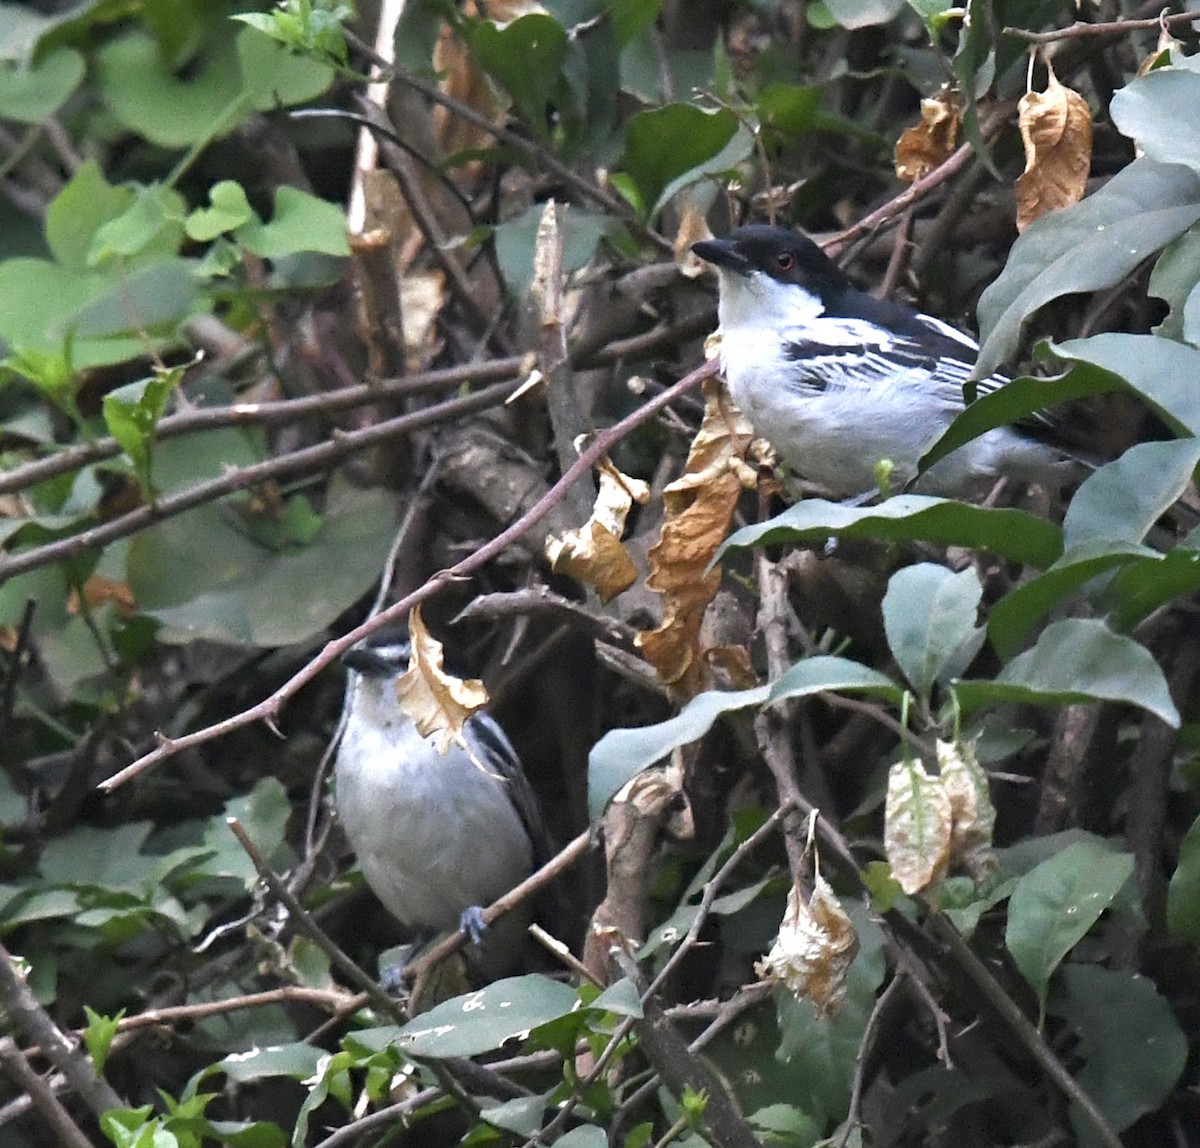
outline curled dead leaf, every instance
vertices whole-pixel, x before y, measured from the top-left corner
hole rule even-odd
[[[884,848],[892,875],[906,894],[912,895],[939,881],[946,873],[949,863],[953,817],[951,801],[941,777],[930,776],[919,762],[903,760],[890,767],[885,806]]]
[[[82,596],[88,607],[94,609],[110,602],[115,604],[119,614],[126,619],[136,614],[136,603],[133,592],[126,582],[109,578],[93,573],[84,584]],[[68,596],[67,609],[70,614],[77,615],[81,608],[80,594],[74,587]]]
[[[675,261],[682,275],[690,279],[697,279],[705,270],[708,265],[691,251],[691,247],[695,242],[712,238],[712,233],[707,224],[705,213],[693,196],[685,194],[682,201],[679,227],[673,243]]]
[[[1023,231],[1037,218],[1048,211],[1075,203],[1083,197],[1090,168],[1092,145],[1092,125],[1090,111],[1084,97],[1059,83],[1050,65],[1045,92],[1027,92],[1018,104],[1018,120],[1026,156],[1026,169],[1016,182],[1018,231]]]
[[[828,883],[817,873],[811,896],[806,900],[798,885],[790,890],[778,937],[764,959],[756,963],[755,970],[760,979],[782,983],[797,997],[809,999],[818,1012],[825,1016],[835,1015],[846,998],[846,974],[858,950],[858,938],[853,925]]]
[[[963,113],[962,102],[952,85],[944,85],[935,97],[922,99],[920,109],[920,121],[903,132],[895,147],[895,169],[897,177],[904,182],[912,183],[921,178],[945,161],[954,151]]]
[[[545,546],[545,554],[554,572],[567,574],[594,587],[605,604],[634,582],[637,576],[637,569],[621,541],[627,517],[634,502],[644,504],[649,498],[649,486],[644,482],[623,474],[605,457],[598,464],[599,488],[591,517],[578,531],[566,531],[561,537],[548,536]]]
[[[636,642],[662,679],[677,697],[688,698],[708,687],[710,674],[701,650],[700,631],[706,609],[720,587],[720,568],[707,569],[728,530],[729,522],[743,487],[752,487],[757,473],[745,463],[745,453],[754,437],[751,426],[715,379],[704,384],[705,412],[701,427],[691,447],[683,475],[664,489],[664,520],[660,537],[649,553],[651,572],[646,581],[647,587],[663,596],[663,623],[655,630],[638,632]]]
[[[483,683],[474,679],[462,680],[446,673],[443,668],[443,647],[426,629],[419,606],[413,609],[409,619],[411,650],[409,670],[397,680],[396,691],[401,707],[411,717],[422,736],[435,737],[439,753],[445,754],[452,742],[470,752],[463,731],[467,719],[487,704],[488,696]]]
[[[989,875],[995,865],[992,844],[996,813],[990,798],[987,776],[977,760],[974,743],[961,741],[945,742],[938,740],[936,748],[941,780],[951,803],[952,823],[950,850],[952,863],[963,867],[977,881]]]

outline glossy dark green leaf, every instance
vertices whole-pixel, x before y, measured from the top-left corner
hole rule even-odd
[[[753,141],[746,139],[744,152],[738,142],[743,134],[736,116],[729,109],[703,110],[691,104],[674,103],[640,113],[630,119],[626,128],[626,149],[620,166],[634,184],[649,216],[653,217],[668,198],[684,184],[733,167],[748,153]]]
[[[1175,728],[1181,722],[1161,669],[1147,650],[1131,639],[1113,632],[1103,622],[1095,619],[1065,619],[1046,627],[1034,648],[1013,659],[994,680],[961,680],[953,687],[965,711],[972,712],[984,705],[1014,702],[1037,704],[1061,704],[1086,701],[1112,701],[1133,704],[1151,712]]]
[[[1080,1085],[1096,1103],[1118,1133],[1131,1126],[1142,1115],[1160,1108],[1180,1078],[1188,1058],[1188,1043],[1167,1000],[1158,993],[1152,980],[1125,970],[1104,968],[1096,965],[1070,963],[1064,968],[1061,983],[1049,998],[1048,1011],[1067,1020],[1080,1041],[1074,1053],[1085,1062],[1077,1077]],[[1071,1114],[1080,1145],[1089,1142],[1090,1122],[1074,1107]]]
[[[822,94],[820,87],[813,85],[785,84],[773,84],[763,89],[758,95],[755,106],[761,128],[767,132],[775,132],[789,139],[793,140],[816,126],[816,118],[820,108]]]
[[[919,563],[899,570],[890,580],[882,605],[884,625],[890,649],[906,678],[920,696],[927,698],[947,667],[951,665],[964,644],[975,640],[982,587],[973,567],[956,573],[942,566],[930,563]]]
[[[542,975],[534,974],[499,980],[480,990],[437,1005],[402,1028],[396,1042],[401,1051],[415,1056],[438,1058],[475,1055],[499,1048],[509,1040],[524,1037],[530,1030],[573,1012],[579,1005],[578,993],[569,986]]]
[[[1200,369],[1200,351],[1172,340],[1150,335],[1104,333],[1084,339],[1069,341],[1052,346],[1053,355],[1064,360],[1090,364],[1115,376],[1141,397],[1179,434],[1200,435],[1200,389],[1193,383]]]
[[[1176,868],[1170,880],[1167,896],[1167,922],[1170,932],[1176,936],[1189,940],[1194,944],[1200,945],[1200,816],[1192,824],[1180,845]]]
[[[883,542],[903,542],[921,540],[944,546],[956,545],[995,553],[1033,566],[1046,567],[1055,561],[1062,552],[1061,533],[1056,525],[1019,510],[978,507],[953,500],[920,495],[897,495],[876,506],[852,507],[819,499],[805,499],[769,521],[740,529],[727,539],[718,553],[717,560],[728,549],[841,537],[874,539]]]
[[[1024,644],[1029,631],[1063,600],[1095,578],[1109,571],[1137,563],[1139,570],[1161,563],[1163,556],[1147,547],[1125,542],[1108,542],[1101,540],[1068,551],[1045,572],[1017,587],[992,607],[988,617],[989,638],[1001,658],[1012,658]]]
[[[1120,380],[1107,373],[1092,369],[1076,368],[1057,378],[1020,377],[975,399],[925,452],[919,461],[918,473],[923,473],[952,451],[991,429],[1015,424],[1041,411],[1050,410],[1063,404],[1106,393],[1120,387]]]
[[[1119,571],[1105,590],[1101,603],[1115,629],[1128,630],[1167,602],[1188,597],[1200,589],[1200,550],[1180,546],[1157,561],[1139,560],[1128,564]]]
[[[230,1054],[212,1067],[222,1072],[232,1081],[246,1082],[281,1076],[301,1080],[311,1077],[317,1072],[319,1061],[328,1054],[323,1050],[305,1042],[295,1042],[288,1044],[254,1049],[244,1052]]]
[[[1016,965],[1044,1004],[1051,976],[1064,958],[1087,933],[1133,873],[1133,855],[1116,852],[1100,839],[1089,839],[1072,844],[1019,879],[1010,897],[1005,942]]]
[[[903,691],[886,676],[849,659],[819,655],[796,663],[771,685],[738,691],[711,691],[694,696],[677,715],[660,723],[638,728],[609,730],[589,753],[589,809],[591,817],[598,818],[614,794],[639,773],[666,757],[675,748],[694,742],[704,736],[720,716],[731,711],[827,691],[868,692],[898,703]]]
[[[1106,185],[1080,203],[1045,214],[1031,224],[1013,245],[1004,271],[981,296],[978,312],[983,342],[975,371],[976,377],[987,377],[1017,350],[1024,322],[1041,306],[1062,295],[1099,290],[1115,285],[1146,259],[1200,219],[1200,176],[1185,166],[1141,158],[1119,171]]]
[[[472,52],[482,68],[510,95],[517,110],[537,133],[548,135],[550,114],[554,109],[554,100],[562,86],[562,69],[567,57],[567,31],[552,17],[543,13],[529,13],[503,25],[489,21],[468,22],[464,30]]]

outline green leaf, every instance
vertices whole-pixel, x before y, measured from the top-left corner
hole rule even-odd
[[[132,203],[122,214],[104,223],[96,230],[87,254],[88,267],[98,267],[110,259],[143,255],[161,258],[175,256],[182,242],[185,205],[182,196],[172,188],[162,184],[155,184],[137,189]]]
[[[1118,172],[1105,186],[1078,204],[1048,213],[1033,222],[1012,246],[1006,268],[981,296],[978,311],[983,341],[973,376],[980,379],[992,374],[1016,350],[1025,321],[1040,307],[1061,295],[1105,289],[1118,283],[1144,260],[1200,219],[1200,177],[1188,167],[1140,158]]]
[[[728,170],[750,154],[752,140],[729,109],[703,110],[691,104],[674,103],[636,114],[626,126],[626,147],[621,166],[635,185],[641,202],[649,207],[646,215],[652,219],[671,196],[684,187],[709,175]]]
[[[614,794],[639,773],[655,764],[677,747],[693,742],[704,736],[722,714],[740,709],[828,691],[868,692],[898,703],[902,692],[891,679],[847,658],[819,656],[800,660],[771,685],[738,691],[711,691],[694,696],[675,717],[656,724],[639,728],[609,730],[589,753],[589,813],[594,818],[598,818]]]
[[[608,1141],[607,1135],[603,1129],[589,1124],[584,1124],[571,1129],[555,1140],[556,1148],[606,1148]]]
[[[567,32],[552,16],[537,12],[524,15],[504,25],[485,20],[465,23],[464,32],[472,53],[483,69],[506,90],[520,114],[539,135],[546,136],[549,130],[549,114],[563,83],[562,71],[567,55]]]
[[[370,588],[386,555],[393,534],[391,497],[381,491],[334,490],[321,527],[310,545],[298,550],[274,551],[247,537],[221,505],[203,506],[140,532],[130,544],[127,579],[142,611],[164,623],[159,640],[183,641],[201,637],[268,648],[307,640],[322,630]],[[155,468],[159,483],[166,487],[161,446]],[[221,555],[221,563],[211,561],[214,554]]]
[[[69,331],[92,346],[102,346],[115,336],[129,335],[140,340],[139,350],[145,351],[145,337],[152,335],[172,336],[178,324],[196,310],[211,306],[211,299],[203,295],[193,259],[175,258],[153,262],[127,275],[118,273],[105,292],[78,310],[69,323]],[[121,339],[118,346],[128,341]]]
[[[478,991],[442,1003],[403,1027],[395,1043],[400,1050],[412,1056],[438,1058],[475,1055],[498,1048],[511,1039],[524,1037],[530,1030],[569,1014],[579,1006],[579,996],[571,987],[539,974],[499,980]]]
[[[825,5],[839,26],[852,30],[870,26],[888,23],[898,15],[900,11],[906,7],[906,0],[825,0]]]
[[[1200,171],[1200,125],[1192,112],[1200,101],[1200,75],[1188,69],[1164,66],[1132,80],[1127,86],[1113,94],[1108,108],[1113,122],[1122,133],[1135,141],[1138,147],[1149,159],[1170,164],[1183,164]]]
[[[1064,545],[1069,550],[1091,543],[1112,542],[1140,542],[1158,520],[1180,497],[1189,486],[1200,458],[1200,438],[1187,438],[1170,441],[1141,443],[1132,446],[1118,459],[1100,468],[1086,479],[1072,499],[1063,522]]]
[[[322,1049],[303,1042],[294,1042],[289,1044],[252,1049],[246,1052],[232,1053],[216,1063],[209,1071],[222,1071],[232,1082],[243,1083],[280,1076],[301,1080],[314,1076],[317,1071],[320,1060],[328,1054]]]
[[[988,619],[988,633],[993,646],[1002,658],[1011,658],[1019,652],[1031,628],[1067,597],[1097,577],[1111,570],[1133,565],[1144,572],[1148,566],[1162,563],[1163,555],[1144,546],[1123,542],[1101,541],[1068,550],[1061,559],[1042,574],[1020,585],[992,607]]]
[[[1165,248],[1156,263],[1149,280],[1146,293],[1168,302],[1169,314],[1153,331],[1162,338],[1178,340],[1184,339],[1184,313],[1186,304],[1194,297],[1196,284],[1200,281],[1200,229],[1193,227]],[[1200,341],[1200,332],[1192,332],[1186,340],[1194,345]]]
[[[1010,897],[1005,943],[1019,970],[1034,989],[1043,1008],[1051,975],[1070,951],[1085,936],[1133,873],[1133,855],[1115,852],[1098,838],[1076,842],[1020,878]]]
[[[136,194],[131,188],[109,185],[95,160],[88,160],[73,176],[48,205],[46,217],[46,239],[53,257],[64,269],[83,272],[91,267],[89,256],[96,232],[106,223],[119,217],[133,204]]]
[[[0,60],[0,117],[30,124],[39,123],[54,113],[78,86],[85,72],[85,63],[81,54],[71,49],[60,48],[48,53],[34,64],[19,63],[9,60]]]
[[[132,461],[145,497],[152,497],[151,462],[156,427],[172,390],[178,381],[179,371],[164,371],[154,377],[117,388],[105,395],[102,406],[105,422],[109,432]]]
[[[1190,940],[1193,944],[1200,945],[1200,816],[1192,824],[1180,845],[1177,866],[1168,886],[1166,911],[1168,928],[1173,935]]]
[[[1067,1020],[1080,1038],[1075,1053],[1086,1062],[1078,1074],[1079,1084],[1096,1103],[1118,1133],[1132,1125],[1141,1115],[1158,1110],[1169,1096],[1184,1070],[1188,1055],[1188,1043],[1167,1000],[1156,991],[1153,981],[1130,972],[1074,963],[1064,967],[1062,981],[1050,998],[1048,1011]],[[1080,1145],[1088,1142],[1090,1122],[1073,1106],[1071,1114]]]
[[[246,26],[238,33],[235,44],[239,75],[240,100],[254,110],[265,112],[314,100],[328,89],[335,75],[334,69],[324,61],[292,53],[288,48],[255,29]],[[232,122],[225,130],[232,128]]]
[[[1200,586],[1200,551],[1181,546],[1157,560],[1139,559],[1124,565],[1106,588],[1102,600],[1113,628],[1127,631],[1167,602],[1193,595]]]
[[[922,474],[954,450],[984,433],[998,427],[1012,425],[1035,414],[1069,402],[1106,393],[1120,386],[1119,381],[1107,373],[1073,369],[1059,378],[1019,377],[974,399],[919,459],[918,474]]]
[[[1181,722],[1161,669],[1143,646],[1124,636],[1113,633],[1102,621],[1095,619],[1065,619],[1048,626],[1032,649],[1012,660],[994,680],[959,680],[953,688],[966,713],[985,705],[1007,702],[1042,704],[1061,704],[1085,701],[1110,701],[1130,703],[1147,710],[1174,728]]]
[[[1105,333],[1079,340],[1074,340],[1052,346],[1051,351],[1056,357],[1069,361],[1089,364],[1111,374],[1119,385],[1126,386],[1139,396],[1179,434],[1200,436],[1200,390],[1193,382],[1200,370],[1200,351],[1174,341],[1151,335]]]
[[[240,184],[232,180],[222,180],[209,189],[210,208],[197,208],[185,220],[186,235],[194,241],[206,243],[257,218]]]
[[[119,1026],[119,1022],[125,1014],[124,1008],[111,1018],[101,1015],[85,1004],[84,1009],[88,1022],[83,1031],[83,1039],[98,1074],[104,1073],[108,1053]]]
[[[545,204],[535,203],[519,216],[495,226],[493,232],[497,263],[510,293],[518,300],[526,299],[533,276],[533,258],[538,227],[545,210]],[[569,210],[559,212],[559,218],[562,241],[562,268],[565,274],[578,270],[592,259],[602,238],[616,229],[611,218],[572,206]]]
[[[774,132],[793,140],[815,127],[822,96],[821,87],[814,85],[784,84],[774,84],[762,89],[755,102],[755,109],[761,128],[766,132]]]
[[[882,605],[884,625],[890,649],[906,678],[920,696],[927,698],[948,667],[957,666],[958,656],[964,646],[972,645],[971,653],[976,653],[981,633],[976,623],[983,589],[973,567],[956,573],[940,565],[921,563],[900,570],[891,577]]]
[[[727,549],[825,539],[831,537],[868,538],[888,543],[921,540],[944,546],[960,546],[992,552],[1033,566],[1047,567],[1062,553],[1061,532],[1053,523],[1021,511],[973,506],[958,501],[919,495],[898,495],[876,506],[852,507],[819,499],[805,499],[769,521],[737,530],[723,544],[717,555],[718,562]]]
[[[336,205],[307,193],[285,185],[276,190],[274,214],[269,224],[251,220],[234,231],[236,241],[260,257],[273,260],[302,252],[318,252],[333,256],[348,256],[350,252],[346,231],[347,223],[343,210]]]

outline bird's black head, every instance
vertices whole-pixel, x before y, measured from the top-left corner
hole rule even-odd
[[[389,677],[407,671],[411,654],[411,648],[408,640],[395,640],[374,645],[358,644],[345,651],[340,659],[349,668],[368,677]]]
[[[692,251],[703,259],[724,270],[747,276],[757,271],[782,284],[795,284],[820,293],[823,287],[835,287],[846,283],[845,277],[812,240],[800,233],[772,225],[749,225],[734,230],[726,238],[700,241],[692,245]]]

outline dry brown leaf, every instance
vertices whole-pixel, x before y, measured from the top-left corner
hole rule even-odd
[[[623,474],[605,457],[598,462],[599,488],[591,516],[580,530],[567,532],[560,537],[548,536],[545,546],[545,554],[553,570],[576,578],[594,587],[605,604],[634,582],[637,576],[637,569],[620,540],[625,528],[627,516],[634,502],[644,504],[649,498],[649,486],[644,482]]]
[[[720,567],[708,570],[709,564],[727,533],[729,522],[743,487],[752,487],[757,473],[743,461],[754,434],[749,423],[715,379],[704,383],[705,413],[681,477],[664,488],[664,519],[660,539],[649,551],[651,571],[645,585],[663,596],[663,623],[655,630],[638,632],[636,643],[677,698],[688,698],[708,687],[710,674],[700,647],[700,630],[706,608],[720,587]]]
[[[981,880],[990,874],[995,865],[992,844],[996,813],[990,797],[987,777],[978,761],[973,743],[959,741],[945,742],[938,740],[936,749],[941,781],[950,800],[952,815],[952,826],[950,850],[952,863],[962,866],[975,880]]]
[[[136,613],[136,603],[133,592],[125,581],[110,579],[94,573],[87,579],[83,587],[83,599],[91,609],[95,609],[108,602],[114,602],[121,616],[127,618]],[[73,587],[68,598],[67,606],[68,612],[74,615],[79,614],[81,603],[78,591]]]
[[[428,361],[436,347],[437,339],[436,321],[446,301],[447,296],[444,271],[436,269],[411,270],[400,279],[401,313],[406,356],[410,369],[415,372]]]
[[[1183,43],[1172,35],[1166,25],[1161,26],[1155,50],[1142,60],[1136,71],[1136,76],[1140,77],[1153,70],[1158,66],[1164,66],[1170,62],[1171,53],[1183,54]],[[1164,53],[1168,59],[1163,60]]]
[[[858,950],[858,938],[853,925],[828,883],[817,873],[811,897],[806,902],[798,885],[791,888],[778,937],[764,959],[754,965],[760,979],[781,983],[797,997],[809,999],[818,1012],[825,1016],[835,1015],[846,998],[846,974]]]
[[[712,233],[708,226],[705,213],[694,197],[685,194],[682,200],[679,226],[673,244],[675,261],[682,275],[690,279],[695,279],[705,272],[707,264],[690,250],[695,242],[712,238]]]
[[[1018,105],[1019,127],[1025,148],[1026,166],[1016,185],[1018,231],[1023,231],[1037,218],[1046,212],[1078,202],[1083,197],[1090,168],[1092,145],[1092,122],[1089,108],[1082,96],[1061,84],[1048,64],[1048,83],[1044,93],[1027,92]]]
[[[489,698],[482,681],[473,679],[463,680],[447,674],[443,668],[443,647],[426,629],[419,606],[412,610],[409,621],[412,654],[408,671],[397,680],[396,691],[401,706],[412,719],[423,737],[436,737],[438,753],[445,754],[452,742],[469,751],[463,731],[466,722],[471,715],[485,706]]]
[[[945,161],[954,151],[963,110],[958,94],[951,85],[943,85],[937,96],[921,100],[919,123],[908,128],[903,132],[895,147],[895,169],[897,177],[904,182],[912,183],[921,178]]]
[[[951,801],[941,778],[930,776],[919,762],[903,760],[890,767],[885,806],[884,848],[893,876],[906,894],[912,895],[939,881],[945,874],[949,864],[952,823]]]

